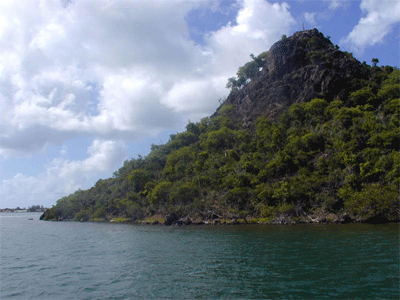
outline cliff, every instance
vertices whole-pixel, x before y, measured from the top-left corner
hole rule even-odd
[[[254,121],[261,115],[274,119],[291,104],[307,102],[314,98],[323,98],[329,101],[336,99],[344,100],[348,97],[351,79],[362,78],[366,79],[368,75],[361,63],[354,58],[350,53],[340,51],[332,42],[316,29],[304,31],[297,32],[292,36],[275,43],[263,57],[260,66],[260,70],[250,78],[250,82],[239,89],[233,90],[222,105],[234,105],[235,109],[231,112],[230,117],[241,121],[246,128],[254,125]]]

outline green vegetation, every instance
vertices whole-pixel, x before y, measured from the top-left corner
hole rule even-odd
[[[143,219],[153,221],[155,215],[164,216],[170,213],[204,219],[215,218],[230,220],[232,215],[243,218],[248,217],[251,222],[264,222],[282,214],[295,218],[318,211],[333,213],[347,213],[360,220],[376,216],[399,219],[400,154],[399,149],[400,125],[399,118],[400,96],[400,71],[388,66],[380,67],[362,64],[370,80],[355,78],[349,82],[350,96],[341,100],[330,97],[326,99],[314,99],[309,102],[293,104],[274,121],[260,116],[252,130],[246,130],[228,115],[236,107],[224,105],[215,117],[202,119],[199,123],[188,123],[185,132],[171,135],[169,142],[164,145],[152,145],[150,154],[146,157],[140,157],[125,162],[112,178],[100,180],[89,190],[76,192],[57,201],[57,205],[47,211],[43,218],[50,220],[72,219],[78,221],[114,220],[114,222],[125,222]],[[238,78],[229,79],[228,87],[235,88],[242,86],[248,78],[255,76],[264,58],[265,52],[238,70]],[[315,61],[328,59],[317,51],[321,40],[311,39],[307,43],[312,50],[308,58]]]
[[[29,207],[28,206],[27,212],[42,212],[44,211],[44,207],[41,205],[33,205]]]
[[[376,63],[379,63],[379,59],[375,58],[373,58],[371,62],[372,62],[372,66],[374,67],[378,64]]]
[[[226,87],[232,90],[237,90],[241,88],[251,81],[254,78],[260,74],[260,70],[264,65],[266,56],[268,52],[264,52],[256,57],[252,54],[250,56],[253,60],[247,63],[243,66],[239,68],[238,72],[236,77],[229,78]]]

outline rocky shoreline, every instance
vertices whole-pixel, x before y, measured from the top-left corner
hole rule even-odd
[[[227,218],[214,218],[204,219],[191,217],[187,216],[183,218],[174,213],[170,213],[164,217],[160,216],[156,216],[146,219],[133,219],[120,217],[105,219],[89,220],[95,222],[125,223],[129,224],[148,225],[182,226],[197,225],[286,225],[309,224],[341,224],[358,223],[375,224],[396,223],[400,222],[400,220],[390,220],[383,216],[376,216],[369,218],[362,218],[353,216],[346,214],[338,214],[326,212],[320,212],[307,215],[304,213],[300,216],[293,216],[282,214],[274,218],[261,218],[236,216],[232,215]],[[86,222],[82,220],[75,220],[61,218],[52,221],[75,221]],[[45,212],[40,219],[44,216]]]
[[[293,217],[283,214],[271,221],[265,221],[255,218],[243,218],[221,219],[207,220],[193,221],[189,217],[183,218],[179,218],[173,214],[168,215],[163,224],[171,226],[198,225],[244,225],[248,224],[271,225],[285,225],[308,224],[342,224],[357,223],[378,224],[382,224],[395,222],[399,222],[399,220],[390,220],[382,216],[377,216],[366,219],[356,218],[346,214],[342,215],[338,215],[331,213],[329,214],[311,215],[307,215],[300,217]],[[162,224],[156,221],[148,224]]]

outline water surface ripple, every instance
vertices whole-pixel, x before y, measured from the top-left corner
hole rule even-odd
[[[182,299],[399,299],[399,224],[377,225],[354,224],[321,226],[315,225],[277,226],[194,226],[184,227],[148,226],[113,224],[38,221],[39,214],[12,214],[0,213],[1,235],[1,264],[0,299],[163,299],[167,298]]]

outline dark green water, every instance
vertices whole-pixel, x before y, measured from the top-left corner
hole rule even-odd
[[[312,225],[286,226],[228,226],[176,227],[62,222],[58,223],[39,221],[39,214],[0,214],[1,236],[1,299],[223,299],[399,299],[399,224],[377,225],[363,225],[359,224],[318,226]]]

